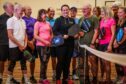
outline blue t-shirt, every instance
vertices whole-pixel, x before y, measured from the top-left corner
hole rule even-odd
[[[79,23],[79,19],[78,18],[74,18],[75,22],[75,24],[78,24]]]
[[[54,27],[55,19],[54,18],[50,19],[47,17],[46,19],[50,24],[53,29]]]

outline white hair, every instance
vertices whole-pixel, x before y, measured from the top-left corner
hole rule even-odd
[[[14,11],[18,9],[22,9],[24,7],[20,4],[16,4],[14,7]]]
[[[88,8],[92,9],[92,8],[91,4],[85,4],[84,7],[88,7]]]
[[[123,4],[119,1],[115,1],[112,5],[112,7],[117,6],[117,7],[121,7],[122,5]]]

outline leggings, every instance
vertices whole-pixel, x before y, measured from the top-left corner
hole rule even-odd
[[[50,48],[49,47],[37,46],[37,50],[40,58],[40,64],[41,62],[40,67],[40,80],[48,79],[47,78],[46,74],[47,70],[47,67],[50,55],[49,52],[50,54]]]

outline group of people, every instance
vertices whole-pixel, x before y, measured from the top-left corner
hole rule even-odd
[[[61,6],[61,16],[55,19],[55,10],[51,7],[46,10],[44,9],[40,9],[36,19],[31,16],[32,12],[31,7],[27,6],[24,7],[20,4],[13,5],[11,2],[7,2],[2,6],[5,11],[0,17],[0,74],[0,84],[2,84],[3,80],[4,65],[7,59],[8,61],[8,70],[7,75],[6,84],[20,84],[13,76],[13,71],[17,61],[20,61],[21,68],[23,76],[21,81],[26,84],[38,83],[34,76],[35,64],[35,59],[39,57],[40,59],[40,79],[38,82],[40,84],[48,84],[50,83],[47,77],[47,67],[50,56],[52,61],[52,80],[56,80],[56,84],[73,84],[72,80],[70,80],[70,70],[71,58],[72,60],[72,79],[79,79],[80,84],[114,84],[112,83],[125,84],[126,82],[126,67],[116,64],[115,65],[117,74],[117,78],[113,81],[111,79],[111,62],[99,58],[83,48],[79,47],[78,42],[83,45],[83,44],[87,45],[92,48],[105,52],[111,53],[126,54],[126,8],[121,6],[118,4],[113,4],[111,8],[105,7],[94,7],[93,10],[90,4],[84,5],[82,9],[83,16],[79,20],[77,17],[77,7],[70,7],[66,4]],[[26,57],[25,59],[23,51],[27,50],[33,55],[33,59],[30,63],[30,79],[28,79],[27,74]],[[78,24],[81,29],[82,30],[73,36],[69,36],[68,33],[69,28],[73,26],[74,24]],[[63,44],[56,47],[51,46],[52,39],[56,36],[61,36],[64,40]],[[98,60],[100,63],[101,77],[101,81],[98,83]],[[124,30],[120,33],[123,33],[122,37],[120,36],[121,39],[119,41],[116,37],[118,36],[120,29]],[[92,76],[92,80],[90,80],[89,69],[91,69]],[[105,72],[106,74],[106,78],[104,81]],[[61,76],[63,77],[61,82]]]

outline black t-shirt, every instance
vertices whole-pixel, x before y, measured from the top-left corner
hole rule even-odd
[[[116,28],[117,26],[116,31],[116,36],[120,28],[124,28],[122,29],[126,28],[126,21],[121,25],[119,25],[117,24]],[[124,49],[125,48],[126,50],[126,39],[119,47],[119,48]]]
[[[54,35],[63,35],[61,36],[66,35],[68,34],[68,30],[71,26],[75,24],[74,19],[72,18],[66,18],[62,16],[60,16],[60,17],[56,19],[54,26]],[[69,36],[69,38],[64,40],[64,45],[70,46],[69,45],[72,47],[74,44],[74,38]]]
[[[7,28],[6,21],[7,23],[8,18],[10,18],[10,16],[9,16],[5,13],[1,15],[0,16],[0,45],[8,45],[8,41]]]

